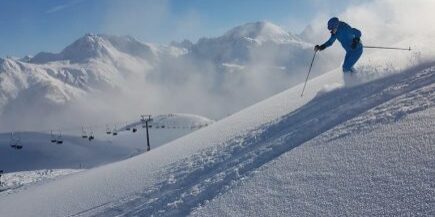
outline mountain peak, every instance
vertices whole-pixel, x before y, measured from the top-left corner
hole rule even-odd
[[[62,50],[61,52],[57,54],[45,52],[38,53],[34,58],[31,58],[30,62],[35,63],[45,63],[53,61],[65,60],[69,60],[73,62],[81,62],[89,59],[103,57],[112,57],[120,52],[130,55],[149,59],[154,58],[155,54],[150,45],[141,42],[130,36],[117,36],[102,34],[87,33]]]
[[[244,38],[253,39],[261,42],[268,41],[272,41],[281,43],[286,42],[295,41],[293,40],[298,40],[296,37],[282,29],[282,28],[272,23],[263,21],[258,21],[260,22],[247,23],[243,25],[236,27],[225,33],[224,37],[232,38],[233,39],[240,38]]]
[[[100,35],[96,34],[88,33],[68,46],[61,52],[62,58],[74,61],[79,61],[90,58],[100,56],[108,52],[106,39]]]

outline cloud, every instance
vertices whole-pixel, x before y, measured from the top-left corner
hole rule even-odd
[[[55,6],[45,11],[45,13],[50,14],[58,12],[64,10],[80,3],[84,1],[85,0],[72,0],[68,2],[68,3],[60,5]]]
[[[374,1],[353,4],[339,14],[325,13],[318,16],[311,22],[313,28],[312,37],[318,40],[326,40],[325,33],[327,34],[326,23],[329,17],[337,16],[342,20],[348,23],[352,26],[361,30],[363,34],[362,38],[365,43],[380,45],[392,45],[404,40],[418,36],[431,36],[435,35],[435,27],[432,23],[435,18],[435,1],[429,0],[416,0],[412,1],[404,0],[378,0]]]

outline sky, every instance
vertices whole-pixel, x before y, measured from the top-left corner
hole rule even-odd
[[[101,33],[119,35],[130,35],[144,42],[163,43],[188,39],[194,42],[201,37],[216,37],[234,27],[248,22],[263,21],[268,21],[279,25],[289,32],[299,33],[316,17],[320,14],[331,15],[342,13],[349,5],[370,1],[356,0],[349,1],[335,0],[37,0],[0,0],[0,25],[2,30],[0,34],[0,57],[10,56],[21,57],[27,55],[34,55],[40,51],[58,52],[75,40],[87,33]]]

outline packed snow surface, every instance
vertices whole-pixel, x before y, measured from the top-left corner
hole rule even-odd
[[[343,87],[317,94],[328,84],[341,83],[342,79],[340,70],[330,72],[311,80],[304,96],[300,97],[302,84],[292,88],[203,129],[136,157],[79,173],[0,198],[0,216],[141,216],[228,215],[251,216],[274,215],[349,215],[353,214],[402,215],[414,214],[429,215],[434,214],[434,167],[435,163],[433,127],[435,95],[435,67],[432,63],[421,65],[391,76],[354,87]],[[253,198],[266,190],[264,198]],[[279,210],[286,204],[286,212]]]

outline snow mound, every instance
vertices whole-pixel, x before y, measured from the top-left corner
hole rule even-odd
[[[196,115],[190,114],[175,113],[173,114],[157,115],[152,117],[152,121],[149,122],[151,128],[159,128],[180,129],[197,129],[205,127],[214,123],[214,121],[204,117]],[[144,125],[144,121],[140,121],[131,123],[119,129],[119,131],[124,131],[129,129],[133,127],[139,127]],[[144,116],[145,119],[148,118]]]

